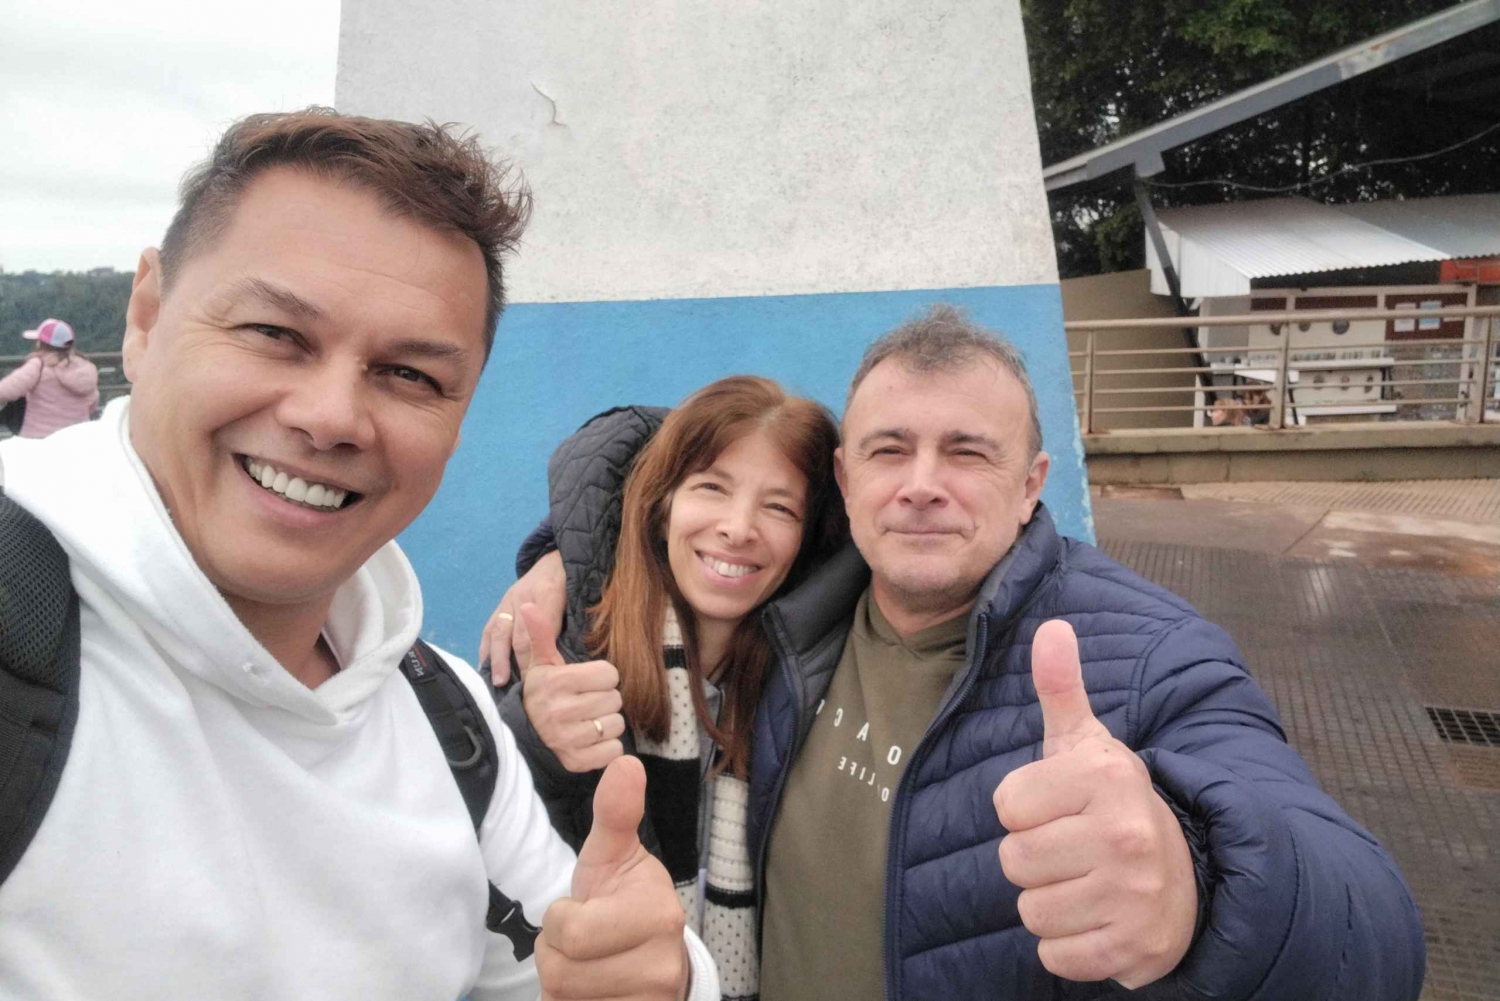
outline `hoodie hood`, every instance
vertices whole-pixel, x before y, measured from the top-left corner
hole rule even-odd
[[[4,492],[49,527],[71,559],[73,582],[85,607],[102,612],[114,605],[181,669],[253,706],[284,709],[313,724],[335,724],[359,717],[368,698],[396,672],[400,659],[416,640],[423,615],[419,588],[410,564],[394,541],[383,546],[335,594],[323,634],[341,663],[341,671],[314,690],[298,682],[250,633],[196,563],[176,529],[149,474],[129,441],[129,398],[112,401],[99,421],[76,425],[42,440],[11,439],[0,445]]]

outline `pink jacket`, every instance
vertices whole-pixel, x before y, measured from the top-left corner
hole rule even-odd
[[[0,406],[25,395],[27,400],[25,416],[20,435],[27,438],[42,438],[64,427],[88,420],[98,403],[98,370],[92,362],[75,354],[64,362],[47,366],[40,354],[35,354],[18,368],[0,380]]]

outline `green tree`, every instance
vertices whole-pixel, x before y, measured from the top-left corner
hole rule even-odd
[[[1450,0],[1164,0],[1152,4],[1115,0],[1022,0],[1043,163],[1057,163],[1452,5]],[[1500,26],[1491,25],[1166,153],[1166,172],[1151,179],[1153,199],[1158,208],[1272,196],[1217,184],[1170,185],[1224,179],[1268,189],[1315,181],[1297,194],[1331,203],[1495,190],[1500,171],[1500,130],[1442,157],[1338,173],[1346,165],[1426,153],[1470,138],[1500,118],[1491,99],[1465,99],[1466,75],[1493,79]],[[1050,204],[1060,269],[1065,277],[1144,266],[1142,225],[1125,172],[1108,180],[1052,194]]]
[[[30,343],[21,339],[20,334],[50,317],[66,321],[73,327],[78,348],[86,353],[119,352],[124,333],[126,308],[134,275],[109,268],[99,268],[85,272],[37,272],[7,273],[0,270],[0,356],[23,354],[30,350]]]

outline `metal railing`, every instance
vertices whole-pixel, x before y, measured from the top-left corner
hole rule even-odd
[[[1371,378],[1355,387],[1368,399],[1373,391],[1382,405],[1398,423],[1400,408],[1454,406],[1454,420],[1469,424],[1500,418],[1500,414],[1486,414],[1487,406],[1500,412],[1500,401],[1492,401],[1496,347],[1500,345],[1500,306],[1388,309],[1269,311],[1235,315],[1076,321],[1065,322],[1067,332],[1086,335],[1083,349],[1068,352],[1083,433],[1098,433],[1101,414],[1256,413],[1272,430],[1281,430],[1303,410],[1338,409],[1297,399],[1299,389],[1308,390],[1304,397],[1321,390],[1299,379],[1302,371],[1319,372],[1354,367],[1380,370],[1380,379]],[[1120,348],[1101,346],[1100,340],[1132,331],[1267,326],[1281,325],[1274,345]],[[1422,331],[1433,321],[1467,320],[1463,337],[1362,340],[1340,338],[1335,344],[1294,344],[1296,327],[1306,331],[1311,324],[1370,321],[1413,321],[1410,330]],[[1192,376],[1191,385],[1114,385],[1127,376]],[[1184,405],[1129,405],[1132,394],[1190,394]],[[1394,378],[1395,368],[1428,369],[1433,366],[1458,366],[1457,374],[1436,378]],[[1388,353],[1427,348],[1455,350],[1457,357],[1395,357]],[[1452,396],[1404,396],[1405,387],[1455,386]],[[1121,368],[1113,359],[1161,359],[1162,364]],[[1238,386],[1212,384],[1213,377],[1244,379],[1249,372],[1256,375]],[[1186,355],[1190,365],[1170,365],[1170,359]],[[1344,355],[1333,364],[1318,354]],[[1359,351],[1381,350],[1381,355],[1359,357]],[[1263,394],[1264,401],[1244,401],[1250,394]],[[1227,394],[1234,402],[1216,399]]]

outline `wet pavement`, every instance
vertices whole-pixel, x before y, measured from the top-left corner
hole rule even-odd
[[[1182,595],[1236,638],[1255,676],[1277,705],[1289,736],[1325,787],[1390,849],[1410,881],[1424,916],[1430,955],[1423,999],[1500,999],[1500,656],[1500,522],[1338,509],[1319,496],[1313,504],[1184,499],[1173,491],[1095,496],[1095,517],[1101,548],[1144,575]]]
[[[1180,494],[1188,499],[1235,500],[1318,506],[1343,510],[1376,511],[1480,522],[1500,520],[1500,480],[1490,479],[1344,482],[1288,481],[1278,482],[1189,484],[1180,488]]]
[[[1119,541],[1155,542],[1230,549],[1439,572],[1491,576],[1500,575],[1500,511],[1469,518],[1460,515],[1477,513],[1475,505],[1448,505],[1458,516],[1438,504],[1428,505],[1439,514],[1422,512],[1409,494],[1397,495],[1393,505],[1346,506],[1304,490],[1294,501],[1246,501],[1193,495],[1192,489],[1132,488],[1105,487],[1093,496],[1095,518],[1100,526],[1108,525],[1109,538]]]

